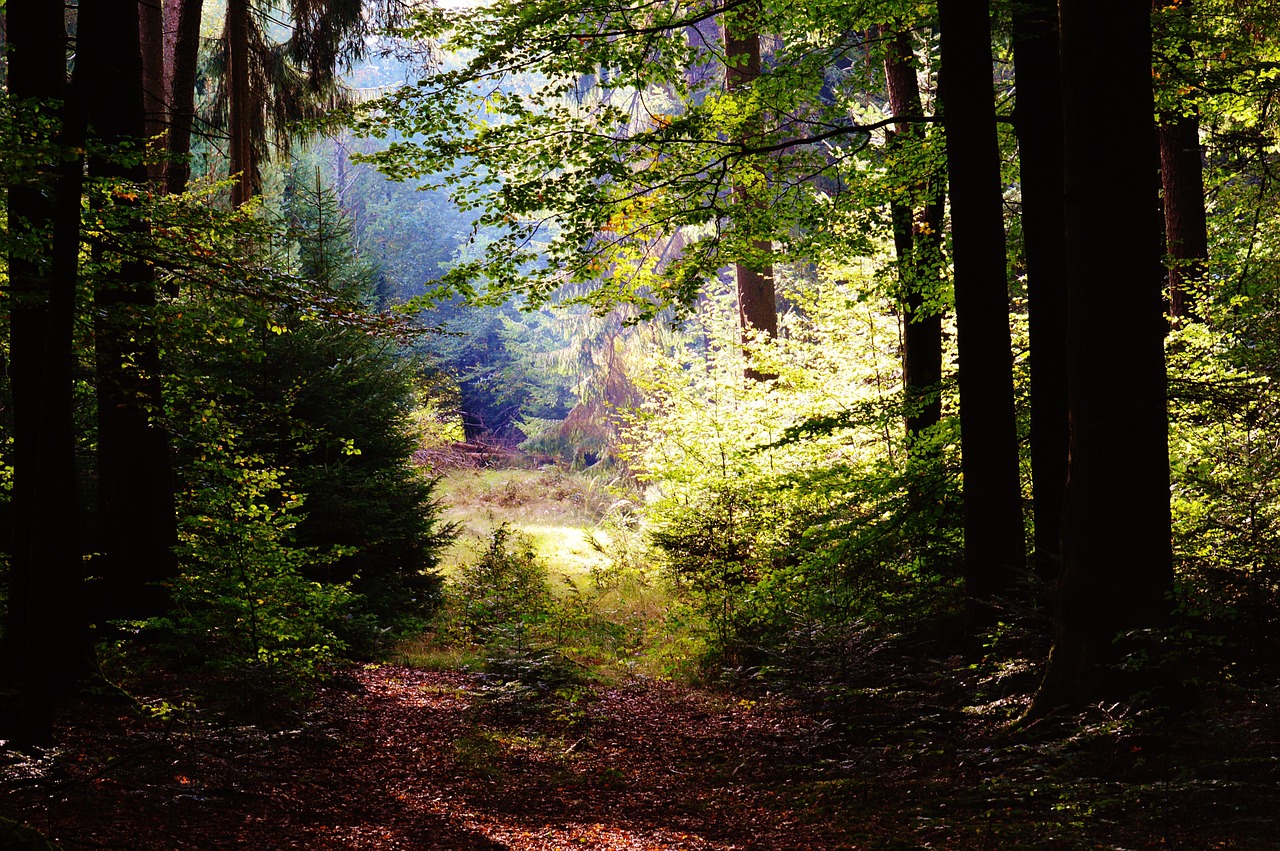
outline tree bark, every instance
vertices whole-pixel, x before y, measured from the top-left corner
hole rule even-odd
[[[241,206],[253,197],[256,178],[250,111],[252,107],[249,62],[249,0],[228,0],[226,18],[228,98],[229,122],[229,159],[232,178],[231,202],[234,208]]]
[[[97,377],[97,556],[93,564],[102,584],[97,596],[100,617],[133,618],[162,613],[168,599],[163,585],[176,574],[176,530],[173,475],[167,434],[160,423],[164,412],[158,339],[155,320],[156,292],[154,269],[141,259],[114,253],[108,245],[98,241],[92,248],[102,267],[94,292]],[[94,179],[146,183],[147,168],[117,154],[143,145],[145,128],[143,65],[138,37],[138,0],[84,0],[81,11],[77,74],[83,73],[92,124],[105,150],[89,160],[89,173]],[[120,231],[144,241],[149,227],[140,196],[126,191],[111,193],[111,215]]]
[[[80,161],[72,157],[50,157],[20,183],[9,186],[7,211],[13,248],[8,259],[11,296],[9,363],[14,410],[13,551],[3,657],[6,677],[17,684],[20,698],[13,738],[43,744],[51,738],[52,704],[91,670],[91,648],[84,614],[73,409],[74,325],[80,201]],[[58,145],[72,149],[83,147],[66,84],[66,34],[63,6],[38,0],[11,0],[5,7],[9,95],[21,104],[44,106],[63,99],[65,105]],[[23,120],[35,122],[39,115],[18,105]]]
[[[1013,396],[1012,359],[999,154],[995,120],[989,11],[987,2],[940,0],[938,6],[941,43],[940,91],[946,128],[948,171],[952,202],[952,241],[958,350],[965,545],[964,572],[971,624],[979,629],[997,618],[996,599],[1010,595],[1025,566],[1017,439]]]
[[[1198,281],[1203,277],[1208,257],[1208,240],[1198,114],[1194,112],[1188,115],[1162,115],[1159,131],[1160,166],[1163,188],[1163,202],[1166,250],[1169,262],[1167,278],[1169,316],[1176,321],[1195,317],[1195,310],[1188,297],[1188,283]]]
[[[1141,632],[1167,623],[1172,572],[1163,315],[1159,226],[1152,213],[1157,187],[1149,0],[1062,0],[1060,6],[1065,155],[1070,457],[1063,526],[1062,571],[1054,643],[1044,680],[1030,711],[1035,715],[1060,705],[1084,705],[1100,699],[1120,699],[1152,684],[1150,678],[1119,670],[1116,664],[1139,645]],[[1107,103],[1109,132],[1098,133],[1097,104]]]
[[[769,259],[772,251],[772,240],[754,240],[754,252],[763,259],[751,262],[739,261],[735,264],[739,315],[745,337],[752,331],[764,332],[770,338],[776,337],[778,320],[772,264]],[[761,75],[760,37],[757,30],[758,8],[743,7],[735,13],[725,14],[726,89],[731,92],[747,88]],[[744,184],[736,184],[733,188],[737,209],[751,209],[752,214],[746,218],[754,219],[761,203]],[[769,377],[748,369],[748,376],[759,379]]]
[[[161,0],[138,0],[139,39],[142,64],[142,85],[145,120],[145,135],[156,153],[166,149],[166,141],[163,137],[168,125],[164,75],[164,18]],[[165,168],[159,156],[152,155],[148,157],[147,175],[158,188]]]
[[[1208,240],[1198,108],[1193,103],[1170,110],[1162,110],[1159,115],[1159,150],[1165,247],[1167,263],[1167,298],[1169,315],[1175,326],[1180,320],[1196,318],[1193,304],[1189,298],[1188,285],[1203,278],[1208,258]],[[1193,0],[1188,0],[1169,9],[1155,24],[1156,37],[1177,38],[1177,53],[1185,61],[1194,60],[1194,53],[1187,36],[1168,32],[1190,24],[1194,6]],[[1160,0],[1152,0],[1152,10],[1160,10],[1166,5]]]
[[[901,293],[899,301],[903,319],[903,354],[905,427],[909,443],[941,419],[942,335],[942,313],[926,307],[926,297],[941,277],[944,204],[942,175],[930,175],[922,184],[923,206],[917,211],[911,202],[894,201],[890,206]],[[886,47],[885,70],[890,108],[895,115],[921,115],[923,110],[909,33],[890,34],[882,29],[882,35],[890,39]],[[896,148],[919,145],[923,136],[921,125],[914,123],[897,124],[890,144]]]
[[[1022,226],[1026,259],[1030,349],[1030,451],[1034,521],[1034,565],[1037,574],[1047,582],[1056,581],[1061,565],[1061,516],[1066,484],[1068,445],[1066,334],[1065,216],[1063,190],[1063,124],[1056,0],[1024,0],[1014,6],[1013,43],[1016,90],[1015,128],[1018,141],[1022,205]]]
[[[195,112],[195,91],[200,41],[200,25],[204,0],[168,0],[165,4],[166,52],[165,69],[167,99],[170,112],[170,124],[168,138],[169,159],[165,171],[165,190],[171,194],[179,194],[185,191],[191,173],[190,154]]]

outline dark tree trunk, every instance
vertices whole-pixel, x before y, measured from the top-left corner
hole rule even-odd
[[[1138,631],[1159,627],[1167,621],[1172,580],[1164,341],[1159,226],[1151,212],[1157,191],[1149,0],[1064,0],[1060,5],[1065,143],[1070,449],[1068,482],[1063,523],[1063,564],[1054,647],[1032,712],[1129,696],[1152,681],[1117,669],[1116,663],[1133,649]],[[1097,106],[1107,103],[1108,131],[1098,133]]]
[[[1188,296],[1188,285],[1203,279],[1208,257],[1208,240],[1204,193],[1202,150],[1199,135],[1199,110],[1193,103],[1160,113],[1158,134],[1165,250],[1168,263],[1167,282],[1167,305],[1170,318],[1175,324],[1186,318],[1195,318],[1194,308]],[[1177,38],[1177,52],[1184,61],[1194,61],[1194,53],[1184,29],[1192,24],[1193,0],[1167,8],[1155,25],[1155,36],[1162,38]],[[1162,10],[1167,5],[1159,0],[1152,0],[1152,10]]]
[[[1166,253],[1169,259],[1168,282],[1168,303],[1170,316],[1175,320],[1196,317],[1188,298],[1187,284],[1203,278],[1208,255],[1208,241],[1198,114],[1188,115],[1162,116],[1159,130],[1160,168],[1162,179]]]
[[[18,686],[19,704],[12,734],[15,739],[42,744],[50,739],[52,703],[92,670],[87,620],[84,616],[73,410],[74,325],[80,201],[80,162],[72,158],[43,158],[45,163],[9,189],[7,213],[14,247],[9,257],[11,296],[9,365],[14,409],[13,549],[5,630],[4,674]],[[47,116],[48,104],[62,99],[67,104],[58,143],[74,149],[82,146],[66,84],[66,36],[63,5],[37,0],[10,0],[5,8],[10,97],[41,102]],[[18,107],[23,120],[36,121],[40,114]]]
[[[1019,149],[1023,232],[1027,267],[1030,350],[1030,390],[1032,495],[1034,516],[1034,563],[1037,574],[1046,581],[1055,581],[1061,568],[1061,516],[1066,483],[1068,444],[1066,332],[1065,217],[1063,191],[1063,130],[1057,0],[1024,0],[1014,6],[1013,43],[1017,95],[1015,123]]]
[[[202,14],[203,0],[169,0],[165,3],[166,25],[166,51],[165,66],[166,88],[170,114],[168,142],[169,161],[166,165],[165,178],[165,190],[172,195],[185,191],[190,175],[190,152],[195,110],[194,102],[200,40],[200,23]]]
[[[777,335],[777,312],[772,264],[769,259],[773,244],[768,240],[756,240],[754,250],[759,259],[752,262],[740,261],[736,263],[737,294],[740,320],[745,334],[752,330],[765,332],[771,339]],[[761,53],[759,36],[756,26],[758,11],[744,6],[736,13],[727,15],[725,25],[726,89],[732,91],[748,87],[761,74]],[[760,199],[751,197],[749,190],[741,185],[734,185],[737,208],[753,208],[749,218],[754,219]],[[748,370],[749,377],[766,378]]]
[[[980,627],[996,619],[995,599],[1009,594],[1025,568],[1025,560],[1012,375],[1012,359],[999,154],[995,120],[989,11],[987,3],[967,0],[942,0],[938,3],[941,44],[940,90],[946,127],[948,170],[952,202],[952,233],[958,353],[965,541],[964,572],[972,625]]]
[[[138,0],[139,39],[142,64],[142,84],[145,119],[145,136],[157,152],[165,150],[166,140],[162,138],[168,125],[164,76],[164,18],[161,0]],[[154,156],[149,159],[147,171],[150,179],[158,186],[163,175],[163,164],[159,158]]]
[[[229,120],[229,166],[233,181],[231,196],[231,204],[237,208],[251,199],[254,193],[256,165],[254,161],[251,122],[250,118],[251,98],[249,63],[249,0],[228,0],[225,32],[227,41],[227,81]]]
[[[100,614],[109,617],[138,617],[161,613],[168,598],[162,585],[176,573],[174,489],[167,434],[159,422],[164,417],[155,316],[156,294],[154,270],[142,260],[115,254],[108,245],[97,243],[93,250],[103,266],[94,293],[97,370],[98,453],[97,552],[95,571],[101,577]],[[138,38],[138,0],[87,0],[81,4],[77,75],[83,71],[91,123],[108,153],[89,160],[91,177],[143,183],[147,178],[145,166],[110,155],[143,145],[145,126],[142,64]],[[116,228],[136,238],[144,238],[149,226],[139,200],[130,200],[128,192],[111,194]]]
[[[941,396],[939,390],[942,374],[942,313],[926,309],[927,295],[941,278],[944,205],[942,175],[929,175],[922,182],[921,191],[913,194],[924,200],[918,212],[911,203],[893,202],[891,212],[900,286],[900,307],[903,318],[903,355],[905,426],[909,442],[938,423],[941,417]],[[885,69],[890,107],[895,115],[920,115],[923,111],[909,33],[893,34],[886,48]],[[922,126],[916,123],[897,124],[891,144],[896,148],[918,145],[923,137]]]

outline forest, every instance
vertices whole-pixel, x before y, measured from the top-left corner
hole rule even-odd
[[[715,849],[1280,848],[1280,401],[1280,4],[1272,0],[177,0],[0,0],[0,848]]]

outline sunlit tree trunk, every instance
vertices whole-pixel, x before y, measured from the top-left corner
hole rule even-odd
[[[771,259],[772,245],[771,240],[756,240],[754,246],[755,260],[736,262],[737,297],[740,319],[745,335],[753,330],[763,332],[771,338],[776,337],[778,323],[774,281]],[[726,90],[733,91],[748,88],[761,74],[761,49],[757,24],[759,7],[747,5],[725,15]],[[757,218],[761,200],[752,196],[751,190],[743,184],[736,184],[733,189],[738,210],[751,209],[746,218]],[[749,370],[749,376],[759,378],[766,377]]]
[[[1021,181],[1022,227],[1026,259],[1030,349],[1030,451],[1034,521],[1034,563],[1037,574],[1046,581],[1055,581],[1060,569],[1061,514],[1066,483],[1068,440],[1066,334],[1065,217],[1063,191],[1063,130],[1057,0],[1024,0],[1013,7],[1013,43],[1017,98],[1015,116]]]
[[[999,154],[994,109],[990,23],[987,3],[968,0],[940,0],[938,5],[941,45],[940,91],[946,128],[948,171],[951,192],[953,261],[958,354],[965,540],[964,573],[972,625],[985,626],[997,618],[996,599],[1009,594],[1025,568],[1025,562],[1012,375],[1012,358]]]
[[[1150,685],[1150,680],[1116,667],[1145,631],[1167,623],[1172,579],[1163,305],[1159,225],[1152,213],[1157,191],[1149,0],[1062,0],[1060,7],[1064,107],[1070,453],[1063,527],[1062,571],[1054,644],[1043,683],[1032,707],[1033,714],[1059,706],[1122,698]],[[1107,104],[1108,132],[1098,133],[1098,104]]]

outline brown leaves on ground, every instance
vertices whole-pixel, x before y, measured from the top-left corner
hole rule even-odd
[[[537,706],[510,707],[486,697],[480,676],[382,666],[353,670],[324,687],[311,709],[277,731],[204,719],[191,709],[166,718],[142,718],[122,706],[83,705],[63,719],[59,749],[37,758],[6,754],[0,788],[5,811],[71,849],[487,849],[710,849],[1274,847],[1276,759],[1274,737],[1257,740],[1248,750],[1255,762],[1229,768],[1226,778],[1191,765],[1186,754],[1154,757],[1151,743],[1122,732],[1104,716],[1073,719],[1049,739],[1013,738],[991,715],[930,704],[940,682],[915,681],[917,688],[866,689],[839,706],[703,692],[643,679],[616,686],[578,685]]]

